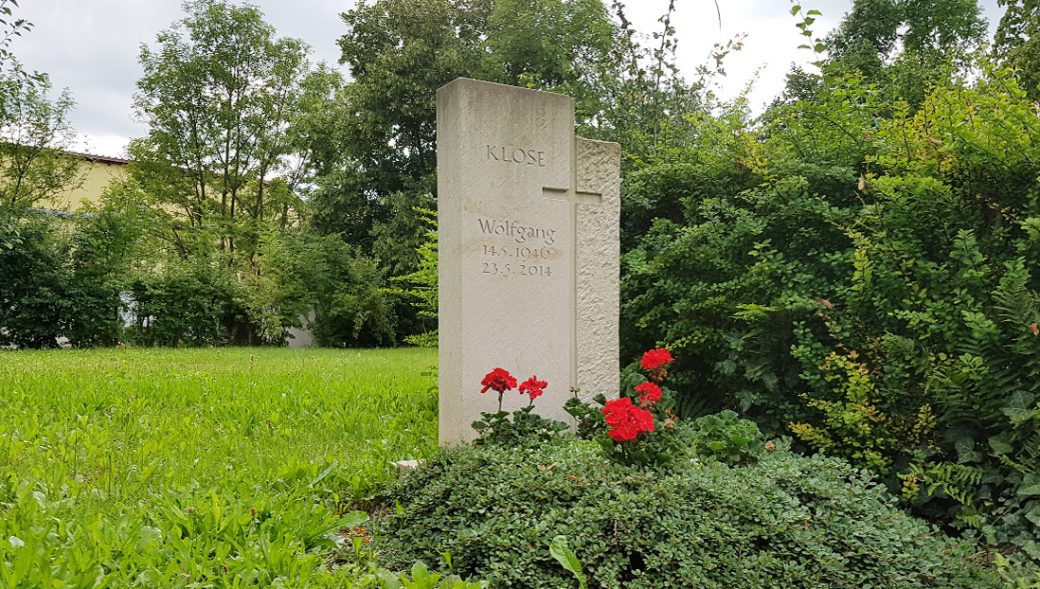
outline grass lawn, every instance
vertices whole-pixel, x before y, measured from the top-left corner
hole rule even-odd
[[[345,586],[327,571],[333,532],[351,523],[346,513],[393,476],[388,461],[424,457],[436,446],[435,351],[416,349],[356,351],[233,349],[0,352],[0,587],[132,587]]]

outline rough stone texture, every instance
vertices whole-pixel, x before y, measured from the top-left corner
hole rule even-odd
[[[473,438],[471,424],[481,412],[497,409],[497,395],[479,393],[481,377],[492,368],[503,367],[522,380],[533,374],[550,383],[545,395],[536,402],[538,413],[559,419],[568,418],[561,408],[574,385],[586,395],[617,393],[618,362],[619,182],[620,148],[616,145],[574,138],[574,104],[570,97],[460,78],[438,91],[438,173],[440,361],[440,442],[444,445]],[[510,411],[527,404],[516,391],[507,394],[503,408]]]
[[[619,144],[577,138],[576,143],[577,191],[602,195],[599,205],[579,204],[577,218],[578,247],[577,252],[577,383],[581,390],[580,396],[587,400],[602,392],[609,397],[618,394],[619,323],[620,205],[620,166],[621,150]]]

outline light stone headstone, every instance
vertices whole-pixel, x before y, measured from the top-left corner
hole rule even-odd
[[[545,394],[534,403],[538,414],[569,422],[563,406],[575,386],[586,399],[601,393],[610,397],[618,395],[620,145],[575,138],[574,101],[567,96],[460,78],[437,91],[438,216],[439,230],[439,438],[442,446],[474,438],[471,422],[497,409],[497,393],[479,394],[481,378],[494,367],[506,368],[520,381],[534,374],[550,383]],[[512,390],[506,393],[503,409],[511,411],[526,405],[529,399]]]

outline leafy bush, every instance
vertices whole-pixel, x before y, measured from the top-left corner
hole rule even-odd
[[[52,224],[41,218],[22,219],[0,209],[0,344],[36,348],[57,346],[57,340],[63,333],[62,323],[63,311],[67,305],[64,287],[67,277],[61,262],[60,240]]]
[[[995,573],[973,563],[968,545],[944,537],[928,525],[897,510],[892,497],[863,472],[836,458],[804,458],[782,451],[766,454],[753,466],[735,468],[715,461],[656,470],[622,465],[608,459],[595,443],[567,441],[534,448],[466,447],[445,451],[402,482],[394,494],[399,512],[382,522],[382,551],[390,568],[403,568],[419,558],[433,563],[449,552],[454,572],[486,579],[494,586],[574,587],[574,573],[559,564],[557,557],[565,557],[554,537],[565,536],[592,587],[725,587],[730,588],[801,587],[978,588],[999,586]]]
[[[736,413],[727,410],[714,415],[703,416],[694,421],[692,427],[692,440],[693,452],[703,457],[710,457],[728,464],[748,463],[757,459],[763,447],[762,435],[757,425],[753,422],[739,418]]]
[[[438,243],[436,211],[416,207],[415,212],[425,226],[424,241],[415,249],[419,259],[417,269],[409,274],[394,277],[393,282],[403,285],[390,291],[407,301],[417,312],[418,317],[424,325],[428,323],[435,326],[438,315]],[[410,335],[403,338],[407,343],[421,347],[437,347],[437,329],[428,328],[421,333]]]
[[[409,572],[394,574],[388,571],[382,571],[378,574],[379,586],[384,589],[486,589],[488,585],[482,582],[472,582],[464,580],[456,576],[446,576],[430,571],[425,563],[419,562],[414,564]]]
[[[121,281],[127,263],[126,250],[128,228],[113,216],[101,214],[84,217],[64,217],[40,212],[0,207],[0,344],[31,348],[54,348],[62,337],[72,346],[111,345],[118,341],[122,329],[119,314]]]
[[[312,329],[319,345],[331,347],[368,347],[395,343],[395,327],[397,319],[390,296],[385,292],[383,273],[372,259],[367,257],[335,235],[321,235],[309,230],[269,231],[261,242],[264,252],[259,265],[260,271],[249,279],[251,318],[277,341],[283,341],[288,327],[299,326],[301,317],[313,313]]]
[[[130,285],[135,323],[128,331],[128,338],[136,344],[151,346],[176,346],[180,345],[199,346],[228,344],[233,341],[233,330],[237,317],[246,317],[246,310],[235,303],[240,287],[231,270],[218,261],[199,260],[195,262],[171,263],[157,272],[139,275]]]
[[[916,512],[1040,563],[1040,273],[1039,145],[1034,106],[1011,73],[984,66],[974,81],[947,79],[931,88],[917,109],[888,99],[858,73],[828,72],[810,99],[777,104],[756,127],[732,115],[690,126],[690,132],[710,139],[710,151],[727,154],[732,181],[705,193],[698,184],[705,145],[673,151],[629,178],[628,208],[647,207],[644,234],[626,236],[632,247],[624,256],[622,343],[627,356],[661,340],[677,353],[678,412],[685,417],[733,408],[753,417],[769,437],[793,433],[801,449],[839,455],[880,475],[893,491],[901,490]]]

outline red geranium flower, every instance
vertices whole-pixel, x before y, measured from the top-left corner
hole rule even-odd
[[[496,391],[500,394],[507,390],[511,390],[516,387],[517,383],[516,379],[507,371],[501,368],[496,368],[486,374],[481,383],[483,387],[481,393],[486,393],[490,388]]]
[[[646,351],[642,357],[641,366],[644,370],[653,370],[671,362],[674,360],[669,351],[663,347]]]
[[[536,376],[532,376],[528,379],[519,385],[519,392],[523,394],[527,393],[532,401],[543,394],[544,390],[547,386],[547,382],[542,380],[538,380]]]
[[[602,410],[608,428],[608,436],[616,442],[623,442],[635,440],[641,433],[654,431],[654,422],[652,414],[646,410],[635,406],[630,398],[622,397],[607,402]]]
[[[652,382],[645,382],[633,388],[635,391],[640,393],[639,398],[639,404],[644,407],[652,405],[660,400],[662,396],[662,392],[659,386]]]

